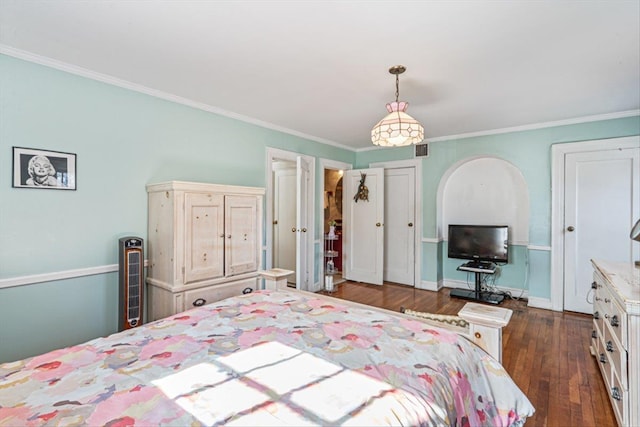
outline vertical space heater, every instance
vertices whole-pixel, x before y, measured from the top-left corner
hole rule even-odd
[[[119,305],[118,328],[120,331],[133,328],[142,324],[143,318],[144,278],[144,270],[143,239],[136,237],[125,237],[119,239]]]

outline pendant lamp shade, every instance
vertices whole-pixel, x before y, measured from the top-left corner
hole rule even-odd
[[[389,147],[403,146],[420,143],[424,138],[424,130],[421,124],[416,120],[405,112],[408,106],[407,102],[392,102],[387,105],[388,115],[378,122],[371,131],[371,137],[374,145]]]
[[[424,128],[418,121],[406,113],[408,103],[403,101],[398,101],[399,93],[399,75],[407,69],[401,65],[390,67],[389,72],[396,76],[396,101],[387,104],[386,107],[389,113],[373,127],[371,134],[371,138],[374,145],[386,147],[394,147],[411,145],[420,143],[424,138]]]

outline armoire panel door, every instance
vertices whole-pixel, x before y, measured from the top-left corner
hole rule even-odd
[[[259,263],[257,258],[259,239],[257,227],[258,203],[258,198],[251,196],[230,196],[225,196],[225,272],[226,276],[234,275],[246,272],[254,271],[258,269]]]
[[[187,283],[224,276],[224,197],[221,195],[201,193],[185,193],[185,219],[186,223],[185,248],[185,282]]]

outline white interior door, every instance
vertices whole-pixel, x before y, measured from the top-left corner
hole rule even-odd
[[[310,163],[301,157],[297,157],[296,162],[297,191],[296,198],[296,221],[297,225],[296,232],[296,250],[297,254],[296,261],[296,288],[304,290],[310,290],[310,274],[309,269],[310,263],[308,253],[309,255],[310,227],[309,213],[310,173]]]
[[[274,250],[274,266],[280,268],[293,271],[297,271],[296,263],[297,227],[296,208],[297,204],[296,200],[297,192],[296,188],[297,182],[296,170],[293,166],[293,162],[281,162],[277,170],[274,171],[274,209],[273,228]],[[288,283],[296,284],[296,275],[293,274],[287,277]]]
[[[384,251],[384,168],[372,168],[371,169],[349,170],[345,172],[343,179],[343,245],[345,252],[343,268],[345,279],[380,285],[383,283]],[[366,175],[363,183],[368,188],[368,200],[354,199],[361,184],[362,175]]]
[[[592,305],[587,299],[592,279],[592,268],[589,259],[599,259],[613,261],[630,262],[637,257],[638,247],[634,245],[629,236],[632,225],[639,215],[640,169],[640,148],[629,148],[587,152],[567,153],[565,159],[564,278],[564,310],[586,313],[592,312]]]
[[[314,250],[314,214],[315,158],[297,153],[271,148],[267,148],[267,156],[266,223],[274,225],[266,228],[266,251],[265,256],[267,269],[275,267],[286,268],[276,264],[276,227],[275,220],[277,198],[275,189],[276,171],[283,168],[289,168],[295,172],[295,189],[291,184],[288,196],[294,195],[283,209],[287,208],[290,215],[292,211],[296,222],[285,229],[281,227],[283,234],[288,230],[294,236],[295,244],[295,251],[289,262],[293,262],[293,267],[285,269],[295,271],[296,288],[305,290],[314,291],[314,265],[313,260]],[[299,233],[303,233],[302,237],[298,237]]]
[[[385,281],[414,286],[415,275],[415,168],[399,168],[395,169],[384,169],[384,268],[383,277]]]

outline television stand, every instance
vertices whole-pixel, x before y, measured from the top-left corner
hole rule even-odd
[[[464,271],[473,272],[475,275],[475,290],[457,289],[450,290],[450,296],[465,299],[493,304],[499,304],[504,300],[504,296],[482,290],[482,274],[494,274],[496,271],[496,266],[492,263],[473,262],[466,263],[458,267],[458,271]]]

